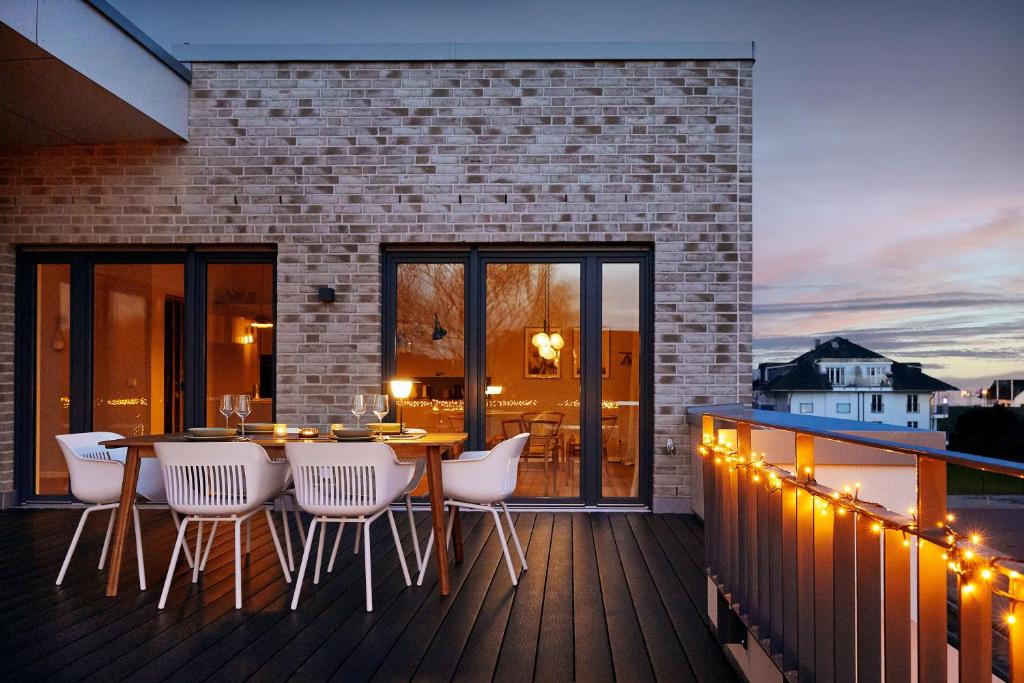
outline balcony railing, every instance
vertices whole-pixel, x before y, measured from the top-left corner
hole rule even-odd
[[[719,606],[710,616],[723,643],[742,643],[747,649],[760,648],[754,660],[772,663],[778,672],[802,681],[947,681],[950,663],[958,660],[959,681],[993,681],[993,632],[1001,632],[1008,640],[1008,672],[997,672],[1016,682],[1024,679],[1024,566],[983,545],[983,539],[958,532],[947,509],[946,466],[952,464],[1024,479],[1024,464],[883,440],[797,424],[792,416],[734,406],[717,406],[691,411],[701,417],[702,437],[695,450],[701,456],[709,590]],[[857,487],[834,490],[815,481],[815,440],[826,440],[913,456],[917,473],[916,508],[902,514],[860,499]],[[795,473],[770,464],[752,453],[752,430],[780,430],[795,435]],[[947,646],[950,608],[947,589],[951,574],[956,583],[953,614],[959,622],[959,658]],[[993,624],[993,597],[1009,606]],[[735,442],[720,438],[724,429],[735,430]]]

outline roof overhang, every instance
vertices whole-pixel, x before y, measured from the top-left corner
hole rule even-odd
[[[187,62],[383,62],[406,61],[542,61],[591,60],[754,60],[754,43],[750,41],[741,42],[582,42],[550,43],[477,43],[463,42],[427,43],[310,44],[182,44],[173,46],[174,57]]]
[[[106,2],[99,0],[7,0],[0,4],[0,146],[10,146],[155,140],[188,140],[188,91],[191,72],[162,49]]]

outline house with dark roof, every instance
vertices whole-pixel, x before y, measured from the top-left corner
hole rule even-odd
[[[1020,406],[1024,405],[1024,378],[1014,378],[1000,379],[996,378],[987,389],[982,390],[981,397],[998,405],[1011,406]]]
[[[923,429],[930,428],[931,398],[934,393],[957,388],[922,372],[921,363],[907,363],[895,361],[842,337],[835,337],[824,342],[816,340],[813,348],[789,362],[768,362],[760,364],[754,384],[754,407],[762,409],[897,425]]]

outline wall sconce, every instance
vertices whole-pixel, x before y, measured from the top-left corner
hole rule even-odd
[[[318,290],[318,300],[323,303],[333,303],[336,299],[336,293],[334,288],[330,287],[320,287]]]
[[[485,389],[485,396],[492,396],[501,395],[503,391],[503,387],[499,385],[488,385]]]

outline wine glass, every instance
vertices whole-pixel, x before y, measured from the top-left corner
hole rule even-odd
[[[234,403],[233,396],[229,394],[226,394],[222,396],[219,412],[224,416],[226,428],[229,428],[229,418],[234,412]]]
[[[354,397],[352,402],[351,413],[357,417],[357,429],[361,428],[361,417],[367,412],[367,405],[363,394],[356,394]]]
[[[250,396],[245,394],[237,395],[237,401],[235,409],[235,414],[238,415],[241,420],[241,434],[244,438],[245,433],[244,428],[245,419],[251,412],[251,405]]]
[[[372,412],[377,416],[378,422],[381,426],[379,432],[381,441],[384,437],[382,420],[389,412],[389,397],[385,394],[379,394],[373,396]]]

